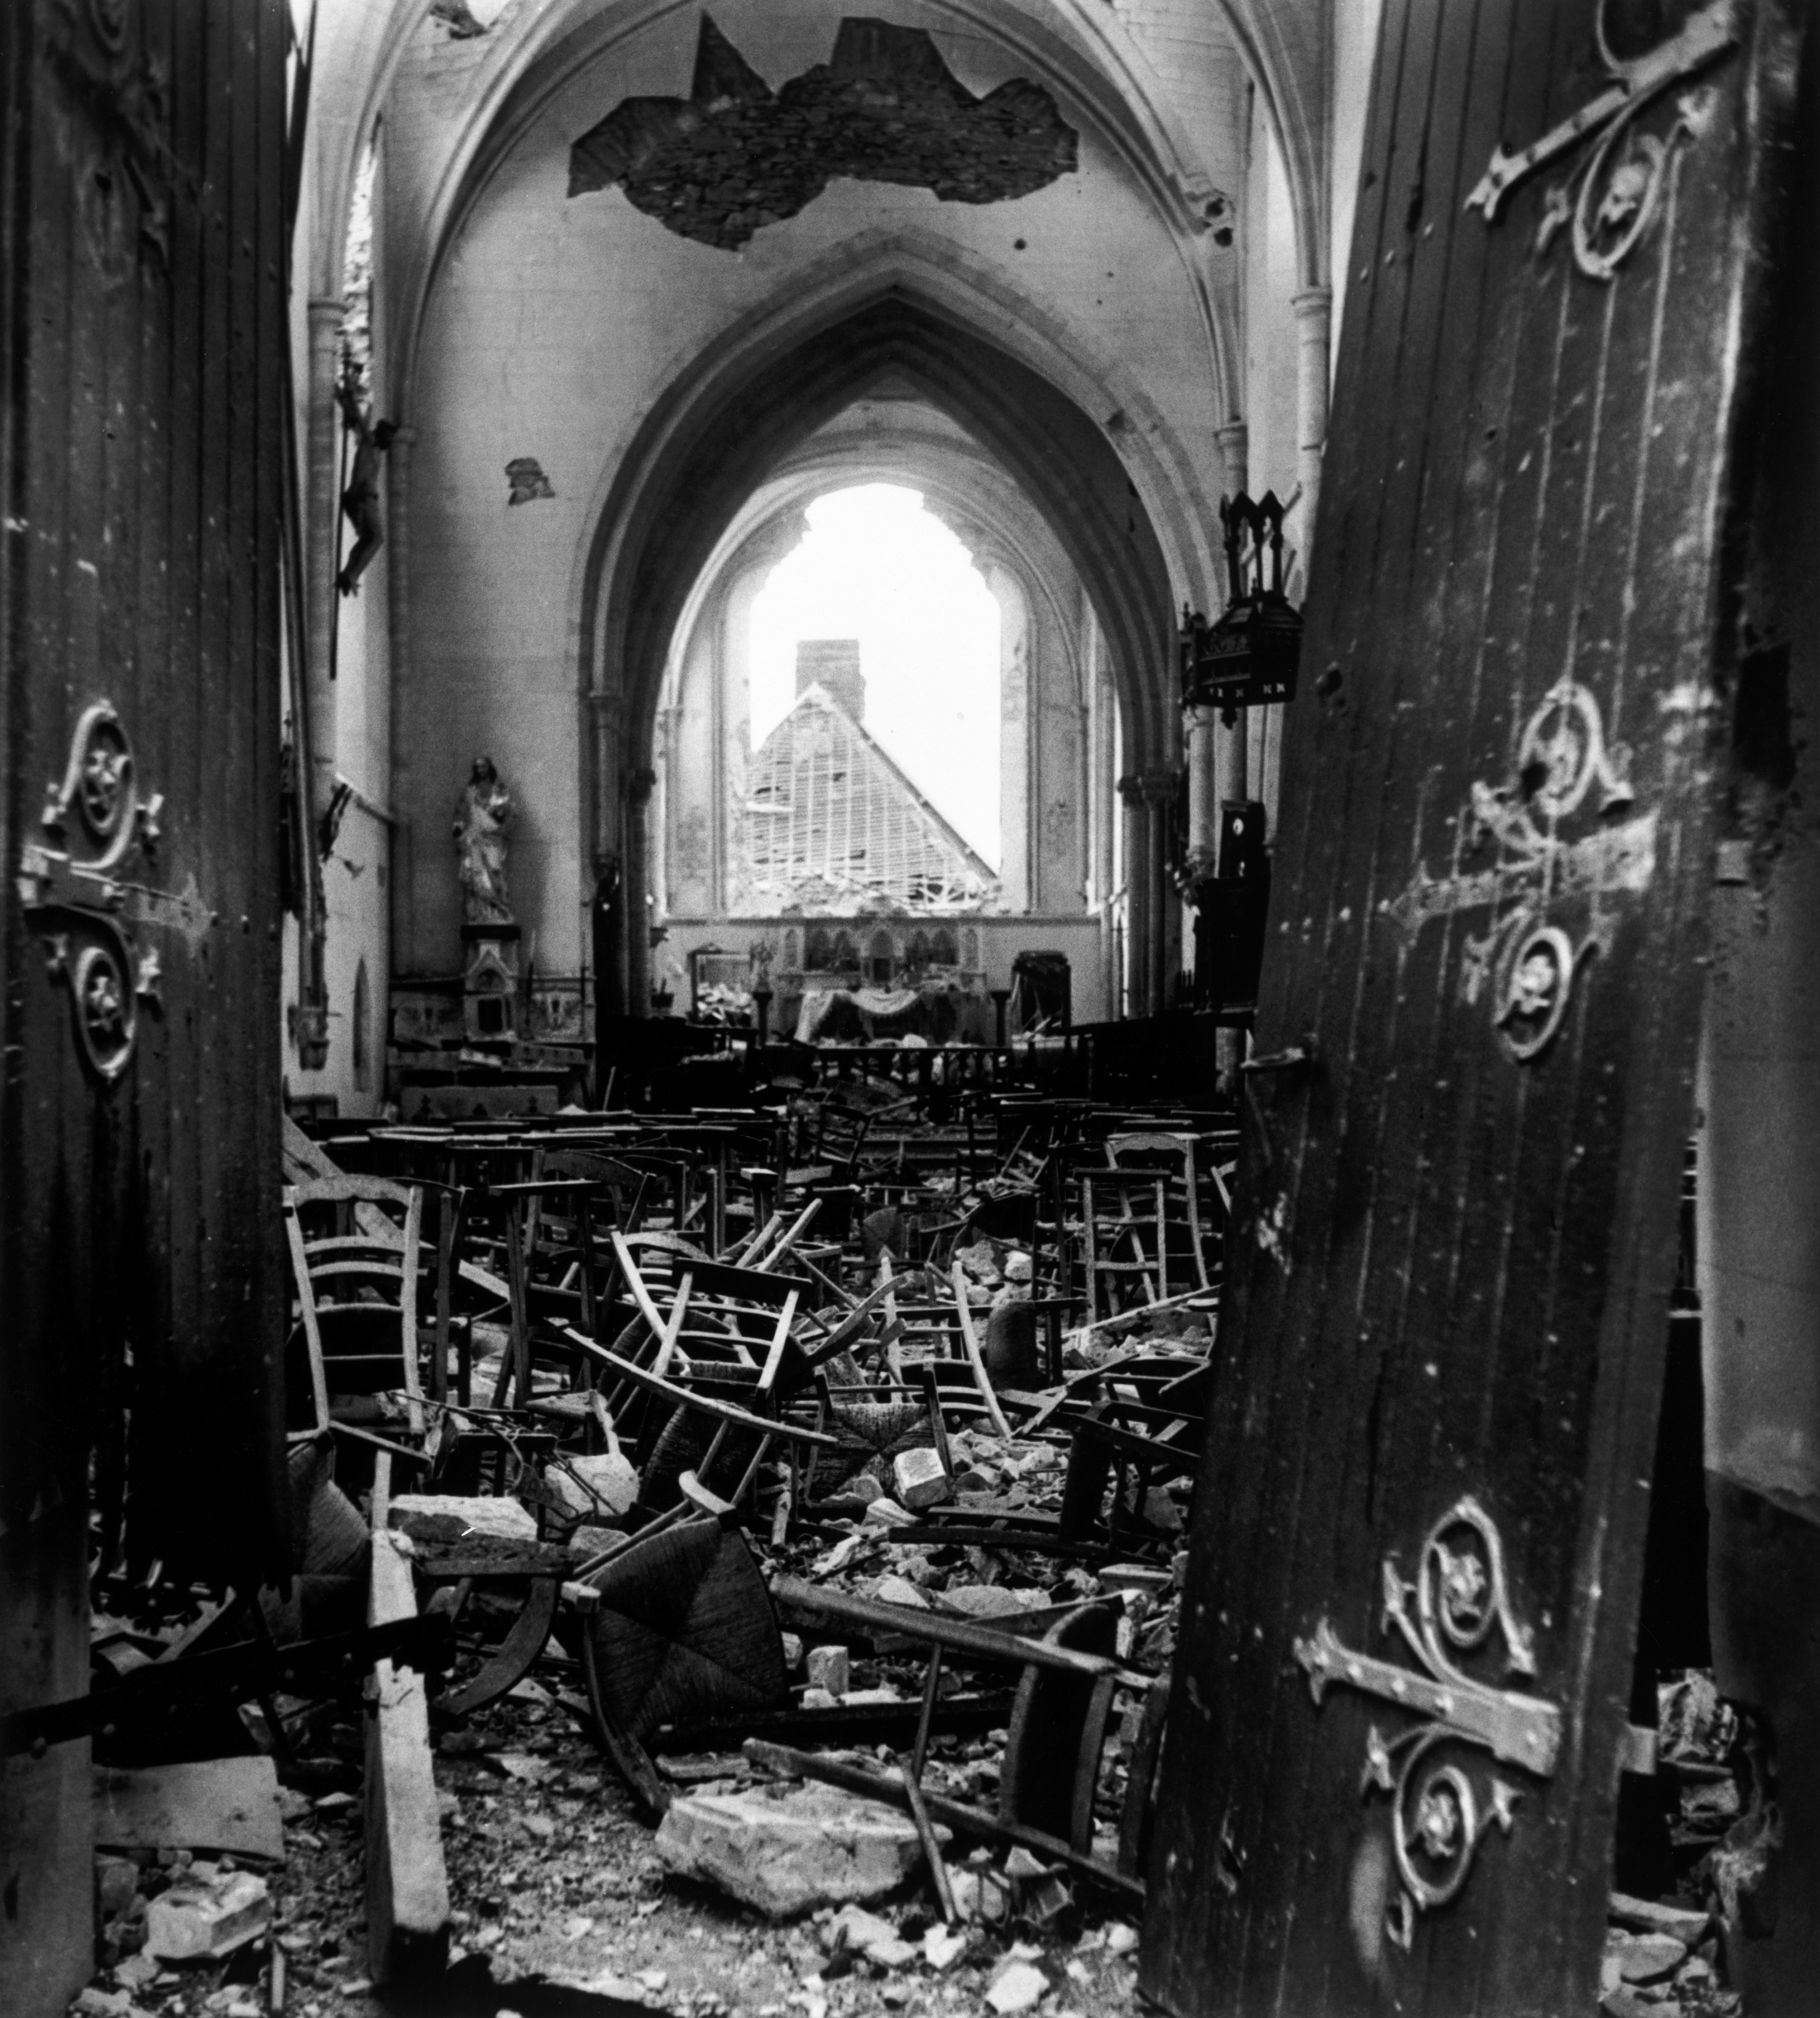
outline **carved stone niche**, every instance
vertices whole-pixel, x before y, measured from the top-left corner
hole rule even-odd
[[[465,949],[463,1000],[464,1036],[470,1043],[493,1043],[515,1041],[519,989],[518,953],[519,927],[514,924],[469,924],[461,928]]]

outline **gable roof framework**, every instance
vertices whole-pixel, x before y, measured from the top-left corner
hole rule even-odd
[[[922,913],[952,913],[981,910],[998,897],[1000,885],[993,871],[872,737],[819,682],[812,682],[767,736],[751,761],[744,816],[746,888],[739,892],[740,908],[808,914],[905,910]]]

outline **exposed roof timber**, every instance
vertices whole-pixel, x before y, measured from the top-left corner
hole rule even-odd
[[[749,795],[754,805],[765,787],[811,772],[824,788],[822,804],[796,804],[793,795],[777,805],[783,824],[767,834],[755,828],[749,853],[753,881],[789,883],[791,863],[778,863],[776,848],[820,850],[819,865],[803,860],[804,873],[830,882],[847,879],[877,888],[937,867],[945,855],[951,888],[955,870],[979,885],[976,902],[998,894],[1000,877],[873,735],[818,681],[805,687],[753,753],[749,772]],[[836,867],[835,814],[839,807],[843,841],[862,840],[868,873],[852,879],[850,848],[844,867]],[[818,716],[831,733],[825,747],[808,728]],[[900,901],[908,899],[908,889],[889,888],[881,892]],[[873,839],[883,844],[883,862],[872,859]],[[903,858],[917,856],[914,867]]]

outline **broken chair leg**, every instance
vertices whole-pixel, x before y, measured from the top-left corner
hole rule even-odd
[[[915,1771],[908,1762],[901,1762],[898,1768],[910,1813],[921,1841],[943,1922],[952,1926],[957,1917],[955,1904],[941,1846]]]

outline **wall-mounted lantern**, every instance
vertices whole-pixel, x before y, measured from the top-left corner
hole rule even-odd
[[[1184,607],[1181,634],[1182,704],[1185,708],[1219,707],[1230,717],[1238,708],[1294,700],[1304,620],[1284,594],[1284,505],[1273,491],[1255,501],[1243,493],[1219,504],[1230,584],[1228,608],[1214,624]]]

